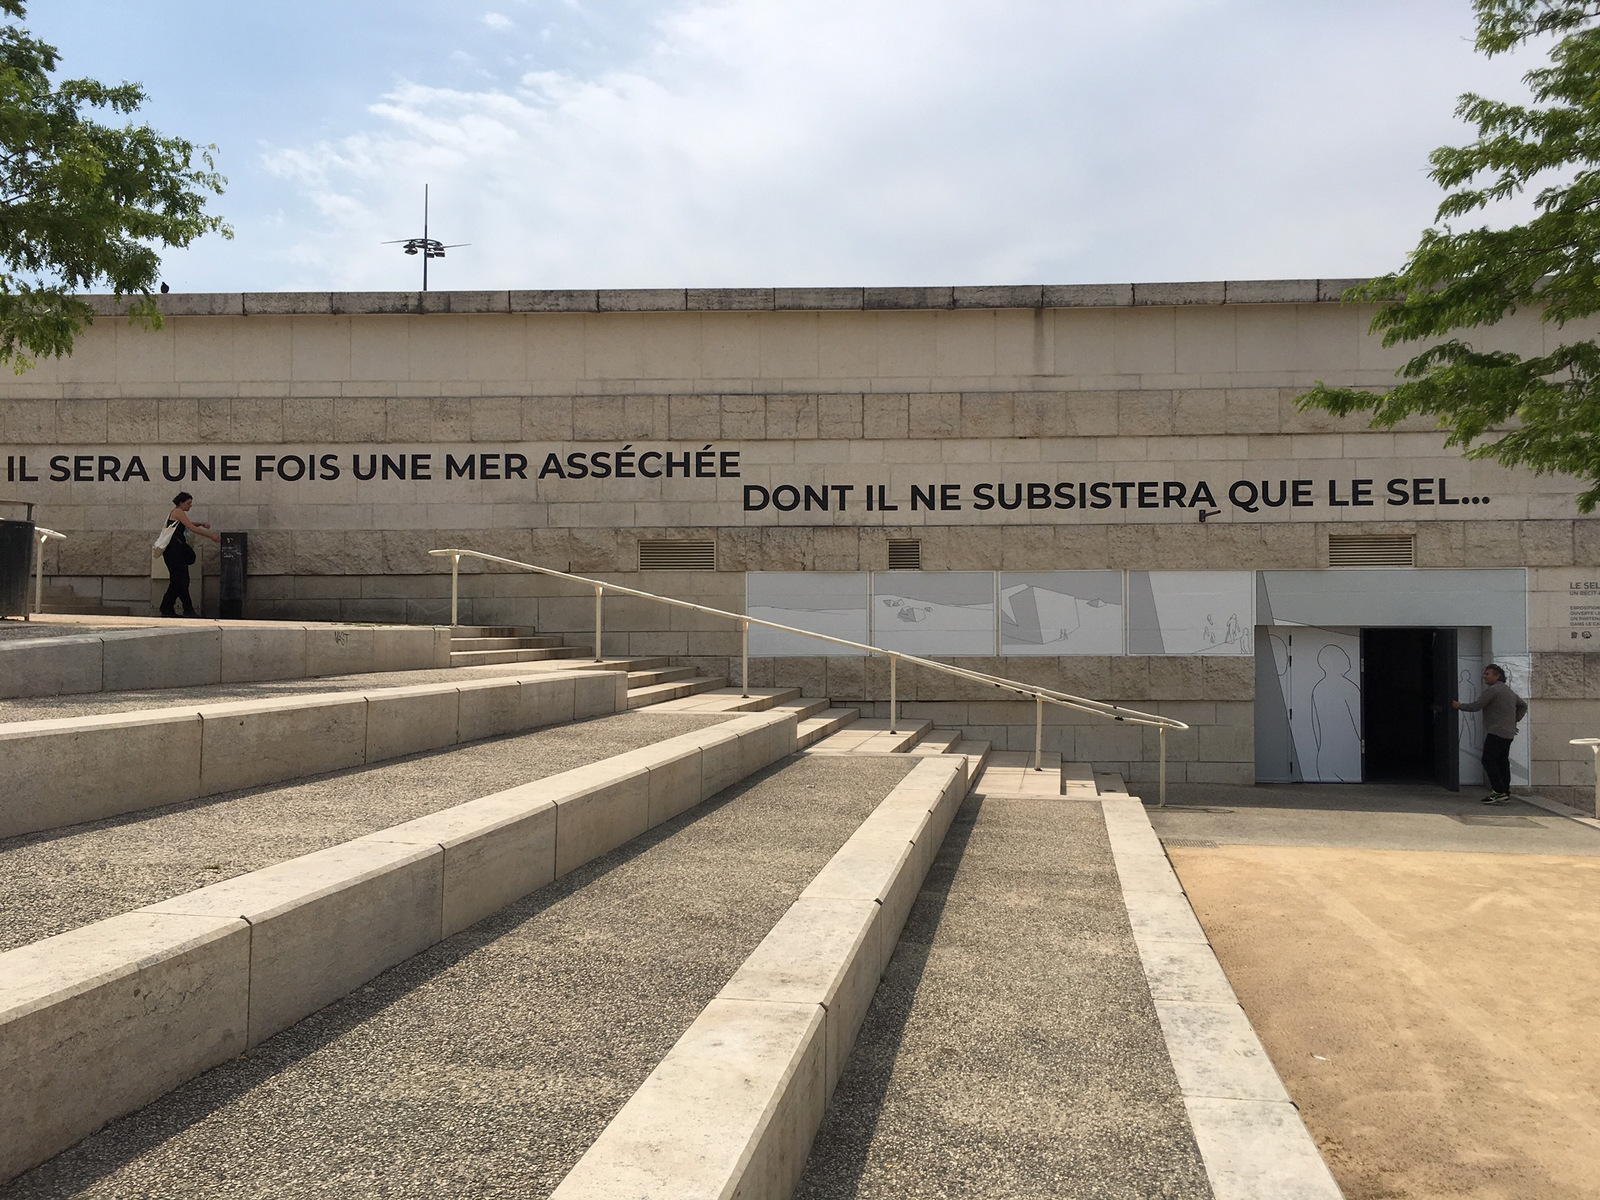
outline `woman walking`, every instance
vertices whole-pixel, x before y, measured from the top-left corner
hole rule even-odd
[[[161,616],[177,617],[176,604],[181,600],[185,616],[192,617],[196,615],[189,591],[189,567],[196,559],[195,551],[187,540],[187,532],[192,532],[220,543],[220,537],[210,532],[209,523],[193,521],[188,514],[194,501],[191,493],[181,492],[174,497],[174,508],[169,514],[166,525],[174,527],[171,538],[161,553],[169,573],[169,585],[160,605]]]

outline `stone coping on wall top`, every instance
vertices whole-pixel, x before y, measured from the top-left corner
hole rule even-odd
[[[847,288],[713,288],[387,292],[302,292],[168,293],[153,296],[159,311],[166,316],[457,314],[651,312],[918,310],[1073,308],[1336,302],[1358,279],[1279,280],[1014,286]],[[103,295],[84,296],[99,316],[125,313],[129,299]]]

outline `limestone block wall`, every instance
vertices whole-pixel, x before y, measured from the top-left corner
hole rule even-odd
[[[449,618],[448,568],[427,550],[461,545],[741,610],[745,571],[884,571],[891,540],[919,540],[923,570],[1215,570],[1327,568],[1331,534],[1410,534],[1418,567],[1527,567],[1535,697],[1552,654],[1596,663],[1588,589],[1600,590],[1600,524],[1575,512],[1576,483],[1463,460],[1425,420],[1373,432],[1361,421],[1299,411],[1293,398],[1315,381],[1382,387],[1405,356],[1365,334],[1371,310],[1336,303],[1348,280],[1059,287],[164,295],[162,330],[130,326],[109,303],[70,356],[0,382],[0,494],[38,501],[40,521],[69,535],[44,553],[51,596],[89,606],[148,606],[149,543],[178,487],[196,493],[199,519],[250,533],[249,616],[434,623]],[[1248,765],[1252,679],[1180,660],[1005,659],[1004,673],[1050,672],[1067,689],[1136,703],[1193,705],[1212,736],[1189,762]],[[463,564],[462,620],[533,625],[586,642],[594,626],[590,597],[521,574]],[[737,665],[738,635],[713,621],[617,599],[607,602],[607,653],[664,654],[722,673]],[[711,540],[715,572],[638,572],[640,541]],[[1539,352],[1555,333],[1526,312],[1483,333],[1481,346]],[[1581,777],[1584,760],[1543,731],[1535,735],[1535,782]],[[773,660],[758,671],[824,673],[836,697],[851,698],[848,661]],[[1576,704],[1568,667],[1553,668],[1549,705]],[[941,683],[913,703],[976,704]],[[1064,719],[1051,730],[1062,745],[1097,736]]]

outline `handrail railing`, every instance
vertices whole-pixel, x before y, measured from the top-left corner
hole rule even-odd
[[[33,611],[36,615],[42,613],[42,586],[43,552],[48,539],[65,540],[66,535],[42,526],[35,526],[35,534],[38,540],[37,550],[35,555],[36,577],[35,598]]]
[[[1577,738],[1570,740],[1569,744],[1589,747],[1594,752],[1596,772],[1595,797],[1596,815],[1600,817],[1600,738]]]
[[[451,623],[459,624],[459,561],[464,556],[525,570],[593,588],[595,603],[594,661],[602,662],[603,594],[607,591],[725,618],[740,623],[742,632],[741,688],[745,697],[749,695],[749,628],[754,625],[850,648],[869,655],[889,658],[890,667],[889,732],[897,732],[898,716],[897,674],[899,661],[1035,698],[1035,735],[1034,770],[1041,770],[1043,711],[1046,703],[1120,722],[1158,728],[1160,741],[1159,804],[1164,806],[1166,794],[1166,736],[1168,729],[1187,730],[1190,726],[1176,719],[1132,709],[925,658],[647,592],[478,551],[455,548],[429,550],[429,555],[451,558]]]

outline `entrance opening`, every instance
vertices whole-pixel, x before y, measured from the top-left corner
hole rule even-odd
[[[1435,675],[1435,640],[1439,631],[1423,628],[1362,629],[1363,778],[1369,782],[1410,781],[1450,782],[1437,778]]]

